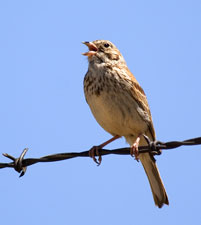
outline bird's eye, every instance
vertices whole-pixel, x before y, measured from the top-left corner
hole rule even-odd
[[[108,48],[110,46],[107,42],[105,45],[104,43],[104,47]]]

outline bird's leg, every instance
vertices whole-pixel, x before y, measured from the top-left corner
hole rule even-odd
[[[136,140],[132,146],[131,145],[130,153],[132,157],[135,157],[135,160],[139,161],[139,150],[138,149],[140,140],[140,136],[138,136]]]
[[[94,162],[98,164],[96,165],[100,165],[102,160],[101,154],[100,154],[99,150],[101,149],[108,144],[121,137],[117,135],[116,135],[110,139],[109,140],[105,142],[100,145],[96,146],[93,146],[89,151],[89,155],[92,159],[93,157]],[[97,159],[95,157],[95,155],[98,156],[98,162]]]

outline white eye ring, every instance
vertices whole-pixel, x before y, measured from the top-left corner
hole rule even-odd
[[[106,44],[105,42],[104,47],[108,48],[110,46],[107,42]]]

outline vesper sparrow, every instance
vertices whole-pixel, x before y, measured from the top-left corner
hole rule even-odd
[[[82,54],[88,56],[89,65],[87,74],[85,75],[84,82],[84,90],[87,103],[88,103],[93,114],[98,123],[108,132],[114,137],[112,138],[98,147],[101,148],[112,141],[120,137],[124,136],[126,140],[130,145],[134,154],[138,148],[138,145],[145,145],[147,144],[143,137],[140,141],[141,134],[146,134],[151,140],[155,140],[155,132],[149,107],[145,93],[133,75],[129,70],[123,57],[118,49],[109,41],[101,40],[97,40],[92,42],[82,42],[89,47],[89,51]],[[143,166],[148,178],[155,203],[160,209],[165,204],[169,204],[167,195],[153,156],[151,153],[143,153],[138,156]],[[91,156],[96,160],[95,159],[94,155]]]

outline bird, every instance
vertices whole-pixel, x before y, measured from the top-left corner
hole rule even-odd
[[[138,146],[143,145],[148,145],[143,135],[146,135],[151,141],[155,141],[156,137],[151,114],[146,95],[144,91],[134,76],[130,71],[123,56],[114,44],[107,40],[96,40],[90,42],[86,41],[82,43],[88,47],[88,51],[82,54],[88,57],[88,70],[84,78],[84,92],[86,101],[90,108],[92,113],[96,120],[103,129],[112,135],[112,138],[98,146],[93,147],[90,152],[90,155],[99,165],[101,161],[101,157],[98,151],[106,145],[115,140],[121,137],[125,138],[131,148],[131,155],[136,157],[137,161],[139,159],[142,164],[149,181],[155,205],[160,208],[165,204],[169,205],[168,197],[153,155],[149,152],[141,154],[138,153]],[[99,163],[95,158],[94,150],[98,156],[99,154]]]

